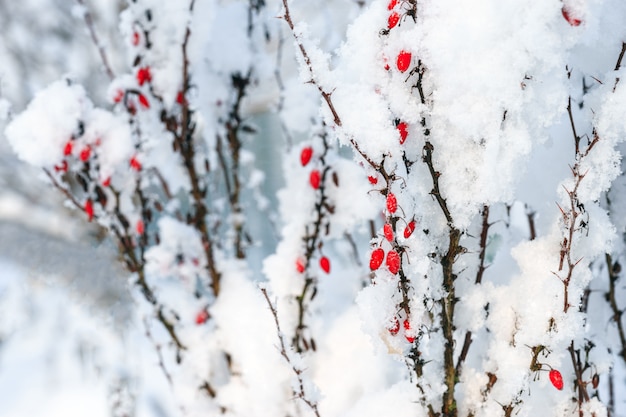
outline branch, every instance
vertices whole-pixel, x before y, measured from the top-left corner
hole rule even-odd
[[[272,303],[269,298],[266,288],[260,288],[266,300],[274,319],[280,346],[280,353],[290,367],[296,378],[298,383],[298,390],[294,390],[294,394],[304,402],[312,411],[316,417],[320,417],[317,402],[308,398],[305,391],[304,382],[302,375],[304,371],[294,364],[291,358],[287,352],[287,348],[284,335],[281,331],[276,307]]]
[[[89,31],[91,38],[93,42],[97,48],[103,65],[106,73],[110,80],[113,80],[115,77],[114,73],[109,63],[107,55],[104,47],[100,41],[98,36],[95,30],[93,19],[91,14],[84,2],[84,0],[76,0],[78,4],[84,8],[84,20]]]

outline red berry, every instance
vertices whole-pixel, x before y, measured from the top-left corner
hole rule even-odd
[[[135,170],[136,171],[140,171],[142,168],[141,162],[138,160],[136,156],[133,156],[130,160],[129,164],[131,168]]]
[[[149,101],[147,99],[143,94],[139,94],[138,98],[140,103],[145,109],[149,109],[150,107]]]
[[[388,330],[392,336],[395,336],[398,332],[400,328],[400,324],[397,318],[398,317],[394,317],[394,321],[392,326],[388,328]]]
[[[390,1],[387,6],[388,10],[392,10],[398,3],[398,0],[390,0]]]
[[[368,176],[368,181],[373,185],[377,184],[378,180],[376,177],[372,176]]]
[[[390,192],[387,195],[386,202],[386,206],[388,211],[393,214],[397,211],[397,200],[394,194]]]
[[[319,189],[321,181],[321,175],[319,170],[315,169],[316,170],[311,171],[309,179],[310,185],[315,189]]]
[[[138,235],[143,235],[145,230],[144,222],[141,219],[137,221],[136,227],[136,231]]]
[[[150,67],[144,67],[139,69],[138,70],[136,76],[137,81],[140,86],[141,86],[146,82],[150,82],[152,78],[151,77]]]
[[[109,187],[111,183],[111,178],[110,176],[106,178],[102,181],[102,186],[105,187]]]
[[[572,26],[579,26],[582,22],[582,20],[574,17],[571,14],[571,12],[567,6],[563,6],[562,9],[562,14],[566,21]]]
[[[554,387],[559,390],[562,390],[564,385],[561,373],[557,370],[553,369],[549,371],[549,378]]]
[[[372,271],[376,270],[381,266],[385,256],[384,250],[381,248],[376,248],[372,253],[370,259],[370,268]]]
[[[72,141],[70,139],[65,145],[64,150],[63,152],[64,156],[68,156],[72,153],[73,145]]]
[[[114,103],[118,103],[121,102],[124,97],[124,91],[120,89],[119,89],[117,90],[116,90],[115,94],[113,97],[113,101]]]
[[[386,263],[387,267],[391,273],[395,275],[399,272],[400,268],[400,257],[396,251],[392,250],[388,252],[386,259]]]
[[[132,37],[132,45],[134,46],[138,46],[140,41],[140,36],[138,32],[136,31],[134,31]]]
[[[184,95],[182,91],[179,91],[177,94],[176,102],[180,105],[183,105],[184,101],[185,103]]]
[[[68,164],[66,160],[61,161],[61,165],[56,165],[54,166],[54,170],[57,172],[67,172],[68,170]]]
[[[91,154],[91,148],[90,146],[86,146],[86,147],[82,149],[79,156],[81,161],[85,162],[90,158]]]
[[[94,210],[93,203],[91,199],[89,199],[85,202],[84,209],[85,213],[87,214],[89,222],[90,221],[92,221],[94,217]]]
[[[407,225],[404,231],[404,237],[405,239],[410,237],[414,231],[415,230],[416,222],[413,220],[407,224]]]
[[[298,258],[296,261],[296,269],[298,273],[303,273],[305,270],[305,263],[303,259],[302,258]]]
[[[409,67],[411,63],[412,56],[411,52],[409,52],[402,50],[399,54],[397,58],[397,62],[396,62],[398,70],[401,72],[405,72]]]
[[[408,319],[405,319],[403,323],[403,324],[405,331],[405,338],[409,343],[413,343],[415,341],[415,337],[412,333],[410,323]]]
[[[393,241],[394,237],[393,230],[391,225],[387,223],[388,224],[385,224],[383,228],[383,232],[385,237],[389,242]]]
[[[400,135],[400,144],[402,144],[406,141],[408,134],[408,127],[407,123],[403,122],[400,122],[396,127]]]
[[[203,310],[197,313],[195,321],[198,326],[207,322],[209,318],[209,315],[207,311],[205,310]]]
[[[330,273],[330,263],[329,259],[325,256],[323,256],[320,260],[320,266],[325,273]]]
[[[389,15],[388,20],[388,29],[391,29],[395,27],[398,23],[400,19],[400,15],[396,12],[393,12]]]
[[[303,148],[300,155],[300,159],[302,166],[306,166],[309,162],[311,159],[313,152],[313,151],[312,147],[306,147],[304,148]]]

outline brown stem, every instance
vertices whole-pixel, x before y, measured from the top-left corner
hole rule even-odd
[[[287,352],[287,348],[284,335],[281,330],[276,307],[273,304],[270,300],[266,288],[260,288],[267,302],[274,319],[280,346],[280,353],[290,367],[297,380],[297,389],[293,388],[295,396],[301,400],[309,407],[316,417],[320,417],[317,402],[309,398],[305,392],[303,374],[304,370],[294,364],[291,358]]]
[[[607,253],[605,257],[609,278],[609,290],[606,294],[606,298],[610,306],[613,313],[612,319],[615,323],[617,327],[621,348],[620,355],[626,362],[626,337],[622,321],[623,311],[619,309],[616,299],[616,285],[619,278],[619,264],[614,264],[611,255]]]
[[[100,41],[98,36],[95,30],[94,24],[92,16],[90,12],[85,4],[84,0],[76,0],[79,5],[84,8],[84,20],[89,31],[91,38],[93,42],[97,48],[103,65],[106,73],[109,79],[112,80],[116,77],[115,76],[113,71],[108,60],[105,49],[103,45]]]

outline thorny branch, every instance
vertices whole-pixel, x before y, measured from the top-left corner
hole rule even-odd
[[[280,346],[280,353],[290,367],[296,378],[298,383],[298,389],[294,390],[294,394],[300,399],[309,407],[316,417],[320,417],[317,402],[308,398],[305,390],[303,376],[304,371],[294,364],[288,353],[287,346],[284,335],[281,330],[276,307],[272,303],[265,288],[260,288],[267,302],[274,319]]]

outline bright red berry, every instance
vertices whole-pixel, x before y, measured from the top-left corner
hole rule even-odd
[[[132,45],[134,46],[138,46],[140,41],[140,36],[138,32],[136,31],[134,31],[132,37]]]
[[[300,156],[300,159],[302,166],[306,166],[308,164],[312,157],[313,151],[312,147],[309,146],[302,149]]]
[[[386,263],[387,267],[391,273],[395,275],[399,272],[400,268],[400,257],[398,253],[394,250],[392,250],[388,252],[386,259]]]
[[[195,321],[197,325],[201,325],[207,322],[209,318],[209,315],[207,311],[205,310],[201,310],[196,316],[196,317]]]
[[[368,181],[373,185],[377,184],[378,180],[375,176],[368,176]]]
[[[84,209],[85,213],[87,214],[89,222],[90,221],[92,221],[94,217],[94,210],[93,203],[91,199],[89,199],[85,202]]]
[[[392,228],[391,224],[388,224],[388,223],[384,225],[383,229],[383,233],[385,237],[389,242],[393,241],[394,237],[393,229]]]
[[[412,343],[415,341],[415,337],[416,336],[412,335],[410,323],[408,319],[405,319],[403,323],[403,324],[405,331],[405,336],[406,340],[410,343]]]
[[[416,222],[413,220],[409,222],[405,228],[404,233],[404,237],[405,239],[410,237],[414,231],[415,230]]]
[[[109,187],[111,183],[111,178],[110,176],[106,178],[102,181],[102,186],[105,187]]]
[[[90,146],[86,146],[86,147],[82,149],[79,156],[81,161],[85,162],[90,158],[91,154],[91,148]]]
[[[303,259],[302,258],[298,258],[296,261],[296,269],[298,273],[303,273],[305,270],[305,263]]]
[[[309,179],[310,185],[315,189],[319,189],[321,182],[321,174],[319,170],[315,169],[316,170],[311,171]]]
[[[396,60],[397,67],[400,72],[405,72],[409,67],[411,63],[412,56],[411,52],[409,52],[402,50],[397,57],[397,62]]]
[[[65,144],[64,150],[63,152],[64,156],[68,156],[71,155],[73,147],[73,144],[71,140]]]
[[[136,76],[137,82],[141,87],[144,83],[152,81],[150,69],[149,67],[144,67],[138,69]]]
[[[150,107],[149,101],[147,99],[143,94],[139,94],[138,99],[140,103],[145,109],[149,109]]]
[[[325,256],[323,256],[320,260],[320,266],[323,271],[328,274],[329,272],[330,274],[330,263],[329,259]]]
[[[177,94],[176,102],[180,105],[183,105],[184,101],[185,103],[184,93],[181,91],[180,90]]]
[[[136,231],[138,235],[143,235],[145,230],[145,226],[143,220],[139,219],[137,222],[136,227]]]
[[[396,12],[393,12],[389,15],[388,20],[388,29],[391,29],[395,27],[398,23],[400,19],[400,15]]]
[[[381,266],[385,256],[384,250],[381,248],[376,248],[372,253],[370,259],[370,268],[372,271],[376,270]]]
[[[390,192],[387,195],[386,202],[386,206],[388,211],[393,214],[397,211],[397,200],[394,194]]]
[[[562,390],[564,385],[562,376],[560,372],[558,370],[552,369],[549,373],[549,378],[554,387],[559,390]]]
[[[400,135],[400,144],[402,144],[406,141],[408,134],[408,127],[407,123],[403,122],[400,122],[396,127]]]
[[[390,1],[387,6],[388,10],[392,10],[398,3],[398,0],[390,0]]]
[[[397,318],[398,317],[394,317],[394,321],[392,326],[388,328],[388,330],[392,336],[394,336],[398,333],[400,328],[400,324]]]
[[[141,162],[138,160],[136,156],[134,156],[130,159],[129,163],[130,167],[136,171],[140,171],[142,168]]]
[[[566,21],[572,26],[579,26],[582,22],[582,20],[574,17],[572,16],[571,11],[567,6],[563,6],[562,9],[562,14]]]

